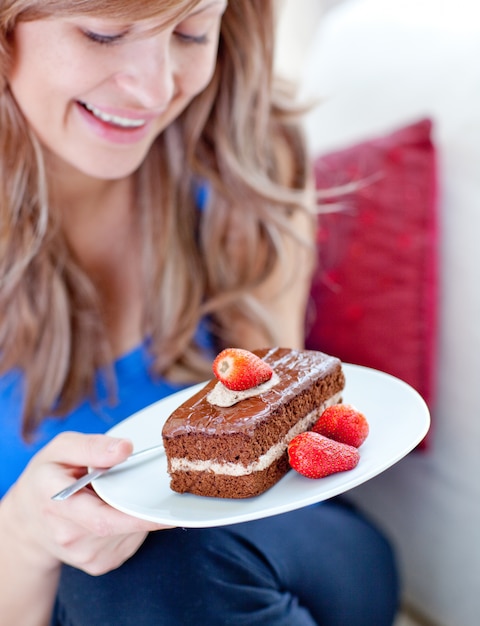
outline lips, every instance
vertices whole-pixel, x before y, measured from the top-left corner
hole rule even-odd
[[[79,104],[93,116],[102,122],[118,128],[127,130],[130,129],[138,129],[146,125],[147,121],[145,118],[134,117],[121,115],[110,113],[91,104],[79,101]]]
[[[155,112],[148,112],[124,108],[116,108],[104,106],[100,107],[77,99],[75,103],[75,109],[79,117],[80,122],[83,132],[88,131],[86,137],[93,137],[100,140],[103,145],[131,146],[149,139],[153,139],[157,131],[159,114]]]

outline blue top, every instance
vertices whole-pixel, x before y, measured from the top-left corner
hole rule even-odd
[[[114,364],[117,387],[117,401],[112,406],[107,400],[99,378],[97,382],[97,391],[100,398],[100,402],[85,401],[64,417],[47,417],[38,429],[32,442],[27,444],[21,436],[21,429],[23,398],[23,378],[20,371],[12,371],[0,377],[0,499],[17,479],[33,455],[58,434],[65,431],[74,431],[86,433],[104,433],[118,423],[143,408],[185,387],[171,383],[162,378],[152,378],[149,369],[150,358],[146,342],[120,358]],[[213,342],[204,320],[200,323],[196,336],[196,341],[203,350],[213,356]],[[195,187],[194,194],[197,207],[201,213],[209,203],[210,187],[201,180]]]
[[[85,401],[64,417],[47,417],[38,429],[32,442],[27,444],[21,437],[21,428],[23,397],[23,379],[20,371],[12,371],[0,377],[0,499],[17,479],[33,455],[49,441],[58,434],[65,431],[76,431],[86,433],[104,433],[118,423],[132,414],[180,389],[185,386],[171,383],[162,378],[153,378],[149,371],[150,356],[145,345],[141,345],[117,360],[113,365],[117,379],[117,399],[114,405],[107,400],[94,402]]]

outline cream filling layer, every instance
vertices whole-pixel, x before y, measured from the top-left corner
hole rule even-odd
[[[212,472],[219,475],[242,476],[265,470],[285,452],[290,441],[297,435],[304,431],[308,430],[313,426],[323,410],[328,406],[339,403],[341,399],[342,391],[333,396],[303,418],[293,426],[283,438],[255,461],[247,465],[239,463],[204,460],[190,461],[186,459],[174,457],[170,461],[170,472],[192,471],[201,472]]]

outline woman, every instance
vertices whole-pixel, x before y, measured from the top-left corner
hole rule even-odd
[[[7,625],[158,624],[388,624],[394,616],[396,598],[395,568],[389,547],[378,533],[351,510],[333,503],[230,528],[185,531],[135,519],[112,509],[86,488],[62,504],[50,497],[91,466],[110,467],[131,453],[131,443],[100,434],[135,411],[181,387],[209,376],[211,357],[221,346],[238,345],[251,349],[270,343],[301,347],[303,316],[309,283],[312,198],[304,149],[296,124],[271,78],[273,9],[270,0],[3,0],[0,10],[0,355],[1,484],[0,523],[0,614]]]

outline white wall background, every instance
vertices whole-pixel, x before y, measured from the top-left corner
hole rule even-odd
[[[279,44],[276,49],[276,64],[278,72],[284,77],[295,81],[300,79],[311,46],[314,40],[320,19],[326,7],[327,0],[276,0],[278,7],[278,38]]]

